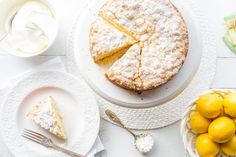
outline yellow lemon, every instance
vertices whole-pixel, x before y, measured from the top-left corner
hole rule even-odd
[[[201,157],[215,157],[219,152],[219,144],[218,144],[211,140],[208,134],[206,133],[207,134],[202,134],[197,137],[195,145],[198,153]]]
[[[225,113],[231,116],[236,118],[236,92],[232,92],[228,94],[224,97],[224,99],[223,104]]]
[[[236,155],[236,135],[234,135],[232,139],[226,143],[222,144],[221,145],[221,149],[223,152],[224,153],[227,155]]]
[[[211,120],[204,117],[198,112],[194,112],[191,116],[189,121],[190,123],[190,125],[192,129],[195,133],[206,133],[208,130],[208,128],[211,122]]]
[[[209,125],[208,131],[210,138],[214,141],[218,143],[224,143],[229,141],[234,136],[236,127],[235,128],[235,124],[233,120],[227,117],[221,117],[216,119]]]
[[[207,118],[215,118],[221,114],[223,110],[223,101],[221,97],[216,94],[206,94],[201,96],[199,96],[201,97],[197,100],[196,105],[197,110],[201,113],[200,114]]]

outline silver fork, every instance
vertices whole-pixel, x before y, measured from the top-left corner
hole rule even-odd
[[[45,136],[41,134],[34,131],[28,129],[24,129],[22,136],[37,143],[42,145],[48,148],[52,148],[53,149],[64,153],[72,157],[86,157],[82,155],[66,149],[59,146],[53,143],[53,141]]]

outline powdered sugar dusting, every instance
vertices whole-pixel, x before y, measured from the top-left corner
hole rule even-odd
[[[154,143],[154,141],[151,135],[148,134],[146,135],[141,136],[136,139],[135,144],[136,148],[142,153],[147,153],[151,151],[153,147]]]

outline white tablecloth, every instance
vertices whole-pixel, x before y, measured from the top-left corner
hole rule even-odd
[[[50,59],[57,55],[62,56],[65,54],[65,50],[67,37],[73,22],[73,19],[78,11],[80,11],[88,0],[51,0],[54,4],[56,9],[61,11],[57,13],[60,18],[60,24],[61,24],[58,38],[52,48],[48,52],[41,56],[27,59],[21,59],[4,54],[4,52],[0,52],[0,73],[0,85],[3,86],[9,79],[14,77],[27,69],[36,67],[37,65]],[[213,31],[216,33],[216,39],[215,41],[218,46],[217,52],[218,56],[217,61],[217,70],[215,78],[211,88],[236,88],[236,56],[226,47],[222,41],[222,35],[224,34],[225,30],[223,22],[223,17],[235,11],[236,11],[236,0],[196,0],[196,2],[205,12],[205,14],[215,27]],[[101,124],[100,135],[102,141],[106,148],[105,152],[100,155],[103,157],[142,157],[134,148],[132,138],[127,132],[116,126],[110,124],[102,120]],[[156,130],[152,130],[149,132],[153,135],[157,142],[155,149],[147,157],[187,157],[186,153],[183,146],[179,132],[179,123],[176,123],[170,126]],[[5,148],[0,145],[0,150]]]

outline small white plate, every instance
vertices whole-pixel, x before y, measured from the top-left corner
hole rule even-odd
[[[99,65],[95,64],[90,54],[89,45],[89,33],[91,24],[97,17],[100,7],[104,4],[104,0],[101,1],[95,1],[86,9],[80,17],[77,23],[73,38],[74,52],[76,57],[76,61],[79,69],[90,86],[97,94],[109,101],[118,105],[127,107],[140,108],[145,108],[154,106],[159,105],[171,100],[180,94],[187,86],[193,78],[199,66],[202,54],[202,41],[196,20],[192,19],[191,12],[181,3],[177,0],[172,1],[182,14],[187,25],[189,34],[189,51],[185,62],[179,73],[171,80],[167,83],[155,89],[143,92],[141,95],[131,91],[124,89],[113,84],[107,80],[104,74],[108,67],[103,67]]]
[[[17,157],[64,157],[66,155],[54,150],[46,148],[22,137],[21,135],[23,128],[31,129],[43,134],[51,138],[58,144],[64,147],[84,155],[91,149],[97,137],[99,129],[100,120],[98,107],[92,91],[88,88],[86,84],[80,81],[68,74],[55,71],[42,71],[34,73],[27,76],[16,84],[10,91],[3,104],[0,121],[1,123],[1,133],[4,141],[11,152]],[[26,114],[33,105],[48,96],[52,96],[55,98],[59,111],[63,118],[66,132],[68,136],[68,140],[64,141],[58,139],[38,126],[32,121],[27,118]]]

